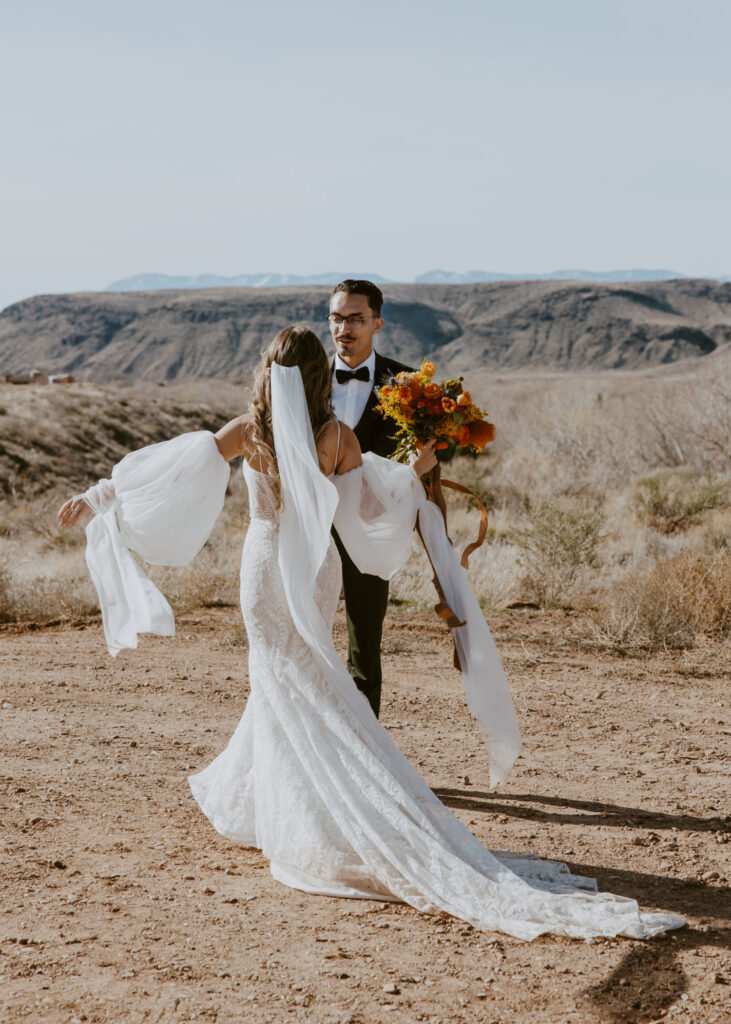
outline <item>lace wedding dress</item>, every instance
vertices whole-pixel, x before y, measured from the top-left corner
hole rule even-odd
[[[310,893],[402,901],[424,912],[445,911],[481,929],[498,930],[528,941],[545,932],[577,937],[624,935],[643,939],[685,923],[678,915],[641,913],[633,899],[597,892],[595,881],[572,875],[564,864],[486,849],[436,797],[372,713],[335,652],[330,636],[341,584],[340,561],[328,527],[335,509],[352,507],[356,488],[361,506],[367,505],[365,481],[371,476],[371,503],[378,488],[372,481],[385,460],[364,457],[365,468],[345,475],[336,488],[315,469],[291,491],[290,466],[305,464],[301,450],[288,466],[284,439],[274,433],[285,504],[281,514],[269,478],[244,463],[252,516],[244,545],[241,574],[241,605],[248,636],[250,694],[243,715],[226,748],[207,768],[189,778],[192,793],[215,829],[234,842],[259,848],[269,860],[273,876],[285,884]],[[157,445],[171,467],[166,474],[158,463],[135,491],[118,464],[114,471],[116,525],[100,499],[97,520],[107,516],[105,539],[91,537],[87,555],[96,584],[105,577],[109,597],[112,577],[130,580],[128,605],[139,607],[144,586],[109,538],[118,525],[125,549],[135,533],[135,500],[148,512],[154,505],[153,490],[188,485],[195,459],[187,460],[187,473]],[[219,471],[209,436],[190,435],[214,477]],[[413,471],[400,466],[401,495],[415,492]],[[170,631],[160,608],[142,615],[135,628],[149,626],[151,618]],[[500,680],[492,706],[498,718],[506,711]],[[358,516],[335,522],[346,532]],[[313,506],[321,513],[319,529],[310,515]],[[311,539],[306,552],[296,548],[305,536]],[[465,684],[471,706],[480,701]],[[151,520],[145,533],[149,561]],[[191,543],[188,557],[201,542],[198,535]],[[380,511],[385,514],[387,501],[381,490]]]

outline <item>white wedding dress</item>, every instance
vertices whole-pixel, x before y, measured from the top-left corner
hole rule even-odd
[[[481,929],[498,930],[528,941],[546,932],[578,937],[625,935],[641,939],[685,924],[679,915],[640,912],[634,899],[596,892],[594,880],[573,876],[564,864],[486,849],[436,797],[372,713],[335,652],[330,635],[341,586],[340,560],[329,532],[328,517],[346,534],[358,515],[338,520],[337,509],[368,504],[366,480],[371,479],[371,503],[383,461],[366,455],[363,467],[332,483],[308,466],[297,481],[297,494],[288,489],[308,459],[301,445],[290,464],[275,425],[275,441],[285,507],[280,515],[269,478],[244,463],[251,513],[241,568],[241,604],[249,641],[250,698],[228,745],[211,764],[188,779],[194,796],[215,829],[234,842],[259,848],[269,860],[273,876],[285,884],[310,893],[402,901],[424,912],[445,911]],[[135,532],[145,534],[146,558],[154,554],[150,533],[159,530],[161,545],[169,535],[150,513],[157,499],[172,486],[189,486],[195,462],[220,479],[216,489],[209,474],[207,499],[214,507],[198,519],[215,519],[228,476],[217,463],[211,436],[188,435],[197,454],[186,462],[186,472],[164,449],[182,439],[147,448],[159,462],[141,478],[142,460],[125,481],[124,459],[111,475],[117,492],[110,504],[98,499],[98,515],[92,521],[87,560],[100,593],[110,649],[136,645],[136,635],[113,640],[109,596],[114,606],[127,608],[121,618],[137,615],[135,630],[170,631],[170,625],[139,567],[125,565]],[[464,681],[469,704],[484,714],[488,706],[512,733],[501,680],[484,691],[491,697],[480,710],[480,698]],[[415,492],[413,471],[399,466],[396,505]],[[501,775],[500,736],[495,753],[490,724],[482,723],[495,775]],[[381,490],[380,517],[365,513],[366,531],[383,532],[386,501]],[[474,650],[459,649],[467,676]],[[141,530],[139,509],[150,517],[147,531]],[[202,542],[197,535],[185,555],[190,557]],[[310,516],[312,503],[321,514],[318,527]],[[305,535],[311,539],[306,552],[297,549]],[[119,587],[130,596],[120,602]],[[511,739],[513,761],[519,749]]]

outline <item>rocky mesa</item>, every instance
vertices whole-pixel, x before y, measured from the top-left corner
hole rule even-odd
[[[731,283],[690,279],[655,282],[590,284],[581,282],[531,281],[445,285],[421,284],[385,286],[383,347],[405,362],[414,363],[426,355],[436,359],[441,372],[468,372],[477,368],[498,371],[569,371],[638,370],[673,365],[689,367],[711,354],[731,349]],[[41,295],[13,304],[0,313],[0,373],[20,373],[33,369],[71,373],[81,380],[108,381],[124,379],[164,381],[247,375],[270,338],[290,322],[307,323],[329,345],[326,319],[329,286],[269,288],[223,288],[207,290]]]

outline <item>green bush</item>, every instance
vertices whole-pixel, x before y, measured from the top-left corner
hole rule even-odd
[[[584,570],[596,563],[598,546],[602,538],[603,514],[601,510],[574,499],[565,498],[540,501],[527,513],[527,526],[512,532],[511,538],[521,551],[519,561],[526,571],[523,582],[529,596],[542,606],[569,605],[573,587]]]
[[[705,512],[726,505],[729,499],[727,484],[703,478],[685,476],[676,472],[664,472],[639,481],[635,488],[632,501],[635,513],[640,520],[661,533],[669,534],[683,530],[697,522]]]

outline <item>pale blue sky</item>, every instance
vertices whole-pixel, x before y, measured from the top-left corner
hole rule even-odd
[[[0,306],[38,292],[97,289],[135,272],[210,273],[368,271],[403,281],[431,268],[542,272],[563,268],[664,267],[695,275],[731,275],[731,135],[728,130],[731,101],[731,4],[723,0],[372,0],[368,3],[223,0],[131,0],[114,7],[99,0],[23,0],[4,9],[0,52]]]

